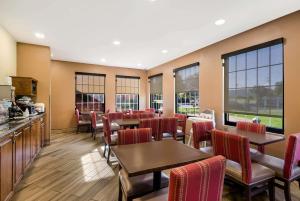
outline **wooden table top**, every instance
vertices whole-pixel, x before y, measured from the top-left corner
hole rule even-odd
[[[209,155],[202,153],[198,150],[190,147],[174,140],[164,140],[160,141],[156,141],[145,143],[126,145],[121,145],[113,146],[112,149],[118,159],[120,164],[124,169],[127,173],[129,177],[159,171],[176,167],[209,158]]]
[[[120,126],[138,126],[139,124],[139,119],[117,119],[115,120],[112,121]]]
[[[250,132],[241,130],[236,128],[237,127],[232,127],[228,126],[230,127],[224,127],[220,130],[223,130],[229,132],[233,134],[244,136],[248,138],[250,143],[256,145],[266,145],[281,141],[285,140],[285,139],[284,135],[281,134],[267,133],[263,135],[264,134],[258,134],[254,132]]]

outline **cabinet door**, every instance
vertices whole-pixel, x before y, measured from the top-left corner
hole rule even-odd
[[[36,130],[37,138],[36,149],[37,153],[39,153],[41,149],[41,123],[40,119],[37,123],[37,132]]]
[[[15,133],[14,142],[14,175],[15,173],[14,180],[14,184],[18,183],[22,177],[23,175],[23,132],[22,130],[20,131]]]
[[[37,123],[36,121],[34,122],[33,123],[31,127],[31,157],[34,158],[37,152]]]
[[[0,143],[0,149],[1,157],[0,155],[1,170],[1,174],[0,178],[1,184],[1,201],[4,201],[9,199],[13,192],[13,143],[11,138],[10,138]]]
[[[23,151],[24,150],[23,154],[24,160],[24,168],[27,168],[30,163],[31,159],[31,133],[29,125],[28,127],[27,127],[23,129],[24,141],[24,147]]]
[[[41,136],[41,147],[44,147],[45,143],[45,124],[43,121],[41,124],[40,130],[41,128],[41,134],[40,132]]]

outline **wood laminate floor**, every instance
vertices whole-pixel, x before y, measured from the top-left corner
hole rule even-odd
[[[117,165],[108,166],[106,161],[102,156],[102,152],[100,144],[90,138],[90,134],[86,133],[82,133],[78,134],[59,131],[54,131],[51,137],[51,145],[43,149],[16,189],[16,193],[12,199],[14,201],[46,201],[50,200],[57,201],[69,201],[73,200],[84,201],[116,201],[118,194],[118,169]],[[240,189],[236,187],[224,186],[223,200],[228,201],[235,201],[242,200],[242,194]],[[296,182],[292,186],[292,193],[293,201],[300,201],[300,191]],[[254,201],[268,201],[267,193],[264,193],[253,198]],[[280,201],[284,201],[283,191],[276,188],[276,200]]]

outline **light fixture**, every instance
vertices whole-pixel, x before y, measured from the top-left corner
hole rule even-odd
[[[221,18],[222,19],[219,19],[215,21],[215,25],[220,26],[224,24],[225,24],[226,20]]]
[[[163,54],[169,53],[167,52],[169,51],[165,49],[161,51]]]
[[[115,40],[117,41],[113,41],[113,44],[116,45],[120,45],[121,43],[122,42]]]
[[[54,54],[52,52],[51,54],[51,58],[53,58]]]
[[[149,0],[150,2],[154,2],[158,0]]]
[[[143,65],[140,63],[138,63],[137,66],[140,67]]]
[[[107,59],[103,58],[102,57],[101,62],[106,62],[106,60]]]
[[[36,32],[35,35],[38,39],[44,39],[45,37],[46,36],[42,33]]]

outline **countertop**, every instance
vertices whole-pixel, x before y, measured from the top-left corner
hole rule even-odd
[[[18,120],[11,120],[7,123],[1,124],[0,127],[0,140],[4,138],[9,134],[10,134],[19,129],[25,126],[36,119],[40,118],[45,115],[43,114],[45,113],[40,113],[40,114],[22,119]]]

